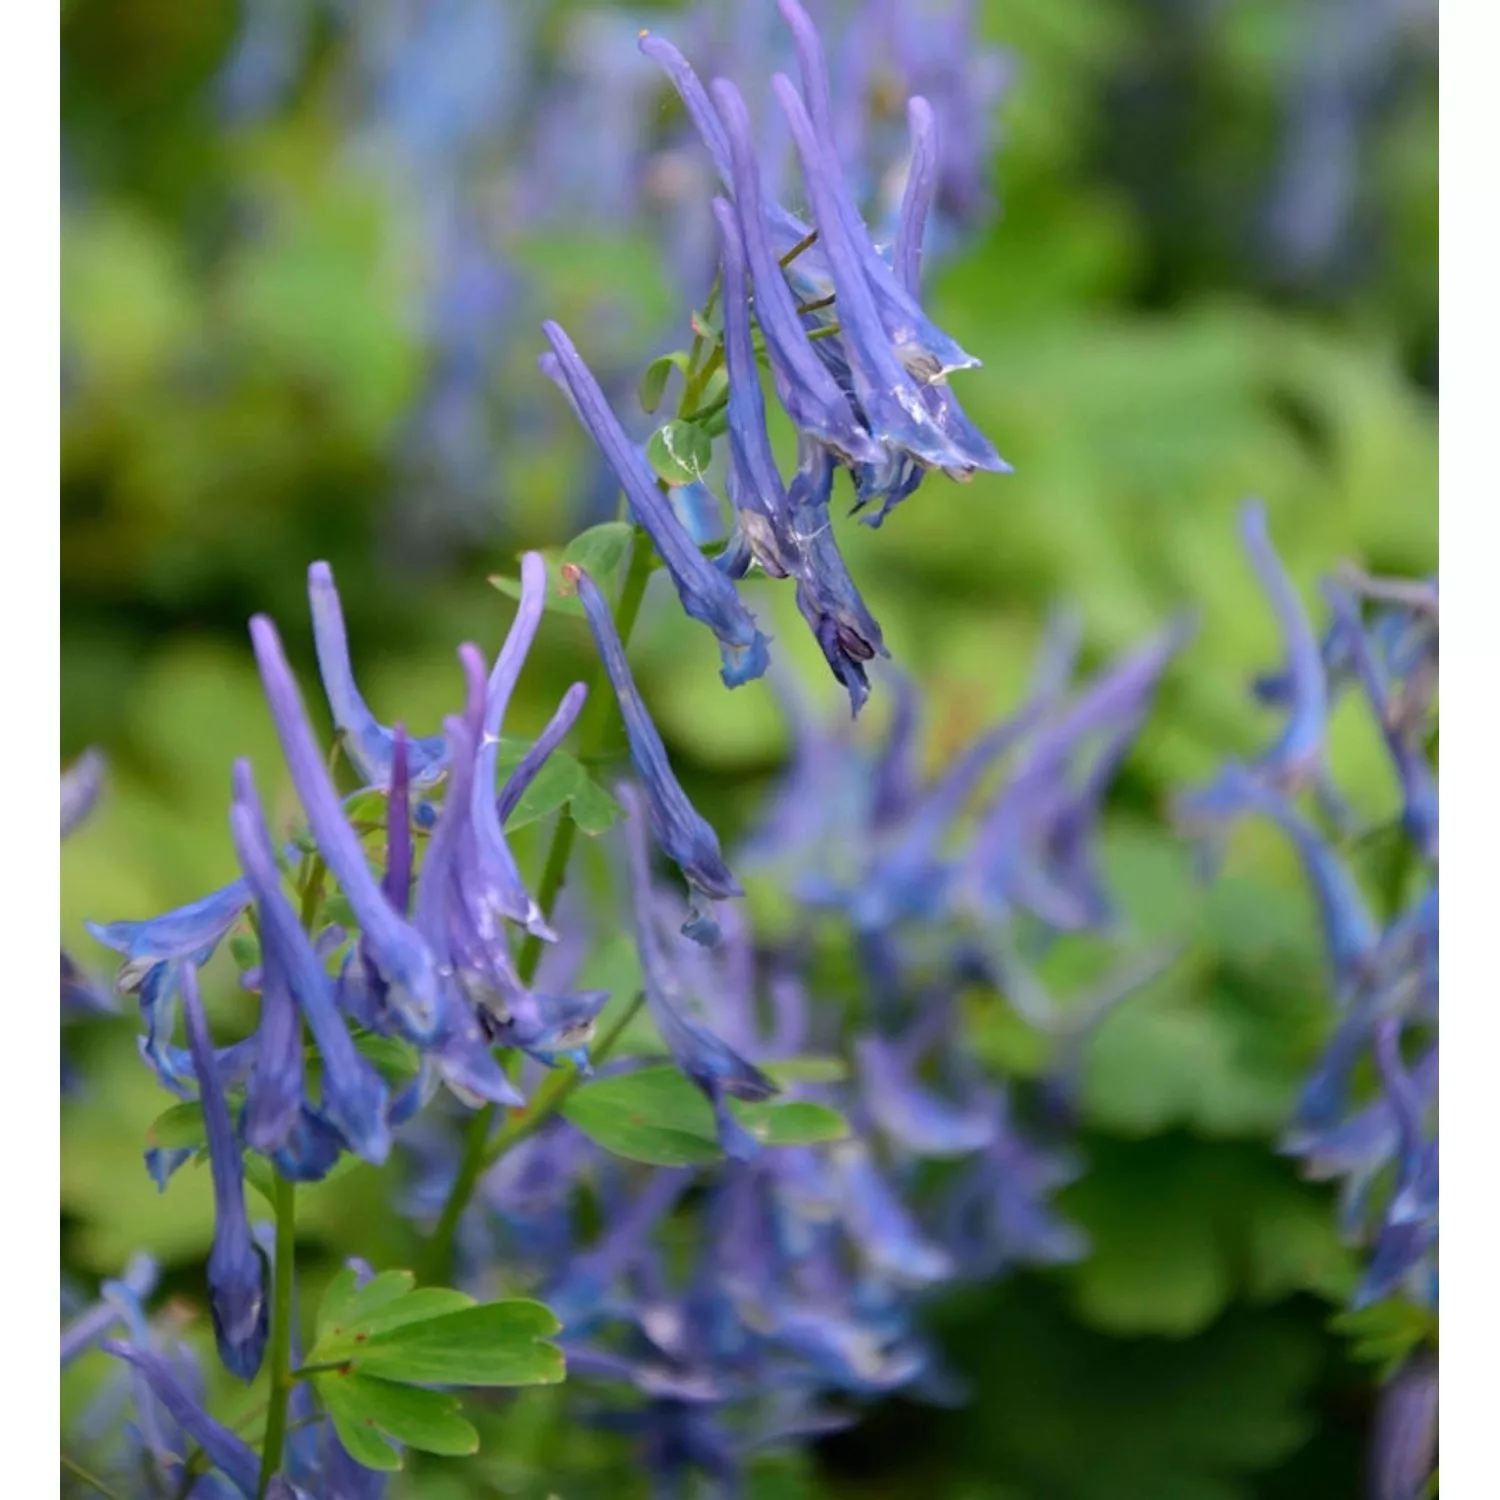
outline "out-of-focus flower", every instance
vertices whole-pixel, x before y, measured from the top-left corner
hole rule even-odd
[[[1310,1178],[1339,1184],[1342,1228],[1370,1251],[1352,1302],[1358,1308],[1398,1294],[1428,1307],[1436,1304],[1439,1227],[1438,1068],[1438,806],[1436,774],[1428,749],[1435,731],[1438,646],[1437,583],[1374,579],[1349,567],[1323,587],[1333,618],[1319,642],[1267,541],[1263,510],[1247,506],[1243,529],[1256,567],[1274,600],[1289,641],[1289,665],[1255,680],[1256,697],[1288,711],[1288,726],[1275,750],[1255,762],[1227,765],[1210,785],[1181,797],[1178,810],[1189,827],[1216,835],[1245,817],[1267,820],[1291,841],[1319,912],[1337,1018],[1331,1038],[1303,1088],[1283,1145]],[[1398,879],[1385,878],[1388,910],[1376,910],[1361,879],[1348,827],[1329,837],[1293,800],[1311,782],[1317,806],[1343,811],[1327,767],[1327,702],[1346,691],[1358,694],[1382,737],[1400,794],[1400,807],[1387,832],[1397,840]],[[1436,1368],[1420,1348],[1385,1392],[1377,1433],[1373,1493],[1415,1498],[1432,1466]]]

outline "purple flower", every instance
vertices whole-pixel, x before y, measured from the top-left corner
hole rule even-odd
[[[215,1225],[208,1265],[209,1301],[220,1358],[233,1373],[246,1382],[253,1379],[260,1365],[269,1329],[263,1260],[250,1234],[246,1209],[241,1154],[215,1064],[213,1048],[198,991],[196,969],[190,961],[181,970],[184,1018],[198,1079],[214,1187]]]
[[[813,347],[769,235],[761,190],[761,168],[751,141],[749,117],[742,98],[730,82],[716,79],[712,90],[731,148],[733,192],[752,285],[757,319],[763,333],[778,399],[795,426],[850,462],[877,462],[883,451]]]
[[[583,683],[574,683],[568,689],[551,719],[511,772],[501,790],[497,803],[497,811],[502,825],[511,815],[548,758],[570,731],[587,701],[589,688]]]
[[[431,1039],[440,1023],[439,987],[433,957],[415,929],[395,911],[371,873],[357,836],[344,816],[273,623],[263,615],[251,620],[251,635],[266,695],[293,781],[319,850],[358,920],[362,950],[384,984],[386,999],[416,1041]]]
[[[141,1049],[166,1088],[185,1097],[190,1081],[181,1052],[172,1046],[180,968],[186,961],[201,966],[207,962],[250,904],[251,893],[245,880],[238,881],[173,911],[142,921],[120,921],[101,925],[86,921],[85,927],[98,941],[124,955],[115,982],[121,993],[136,993],[146,1030]]]
[[[106,764],[101,752],[93,748],[86,750],[60,777],[61,824],[61,837],[65,839],[88,818],[96,805],[102,791]]]
[[[563,579],[575,586],[624,718],[632,761],[640,777],[653,837],[666,855],[673,860],[693,889],[712,900],[744,894],[724,862],[716,833],[691,804],[674,775],[663,744],[634,683],[609,607],[587,572],[570,563],[563,568]]]
[[[555,355],[542,363],[545,371],[571,398],[576,411],[621,484],[634,519],[646,530],[673,580],[685,612],[711,629],[719,641],[723,660],[721,678],[731,688],[762,675],[768,662],[767,644],[728,578],[702,555],[651,476],[648,467],[624,433],[593,376],[562,329],[550,320],[542,326]]]
[[[253,1450],[229,1429],[212,1418],[181,1382],[167,1359],[150,1349],[131,1343],[109,1340],[101,1346],[109,1353],[127,1362],[143,1375],[152,1393],[191,1442],[201,1449],[216,1469],[225,1475],[245,1500],[256,1500],[260,1462]]]
[[[618,794],[627,811],[626,842],[635,910],[637,947],[643,971],[648,1009],[676,1063],[706,1096],[716,1113],[720,1146],[730,1158],[746,1160],[758,1151],[758,1144],[728,1110],[725,1099],[763,1100],[779,1092],[778,1086],[690,1013],[675,969],[657,925],[656,895],[649,868],[649,856],[639,798],[632,787],[620,786]]]
[[[1321,649],[1299,598],[1270,541],[1264,504],[1250,502],[1241,510],[1240,531],[1253,566],[1273,606],[1287,644],[1288,721],[1280,739],[1257,760],[1257,768],[1277,783],[1290,788],[1302,787],[1320,776],[1324,767],[1327,708],[1327,695]]]
[[[355,684],[341,606],[330,565],[319,561],[308,567],[308,591],[319,670],[343,751],[368,785],[386,788],[390,786],[394,733],[377,722]],[[409,779],[425,786],[437,780],[444,770],[446,749],[441,736],[408,741]]]
[[[72,1320],[61,1334],[60,1366],[64,1368],[94,1345],[118,1323],[130,1323],[139,1306],[151,1293],[157,1283],[158,1269],[156,1262],[148,1255],[138,1254],[132,1257],[121,1278],[103,1282],[99,1300]]]
[[[392,1139],[385,1115],[386,1089],[377,1071],[357,1050],[335,1002],[332,983],[281,886],[272,846],[247,760],[234,766],[234,804],[230,821],[237,854],[256,897],[262,948],[262,1004],[261,1047],[248,1096],[247,1139],[260,1150],[276,1149],[289,1134],[301,1103],[301,1027],[290,1002],[294,1000],[314,1039],[322,1065],[321,1114],[341,1135],[355,1154],[378,1164],[388,1156]],[[267,1095],[275,1106],[266,1111]]]
[[[874,1122],[891,1143],[920,1157],[961,1157],[987,1146],[995,1137],[998,1122],[984,1111],[958,1107],[913,1080],[910,1060],[901,1046],[873,1035],[859,1039],[854,1047],[859,1064],[862,1102]]]
[[[878,626],[860,598],[837,547],[828,510],[834,466],[827,449],[804,440],[801,466],[789,492],[784,488],[771,450],[753,346],[746,286],[746,263],[734,209],[721,198],[713,206],[723,241],[724,348],[728,375],[729,495],[746,549],[772,577],[795,576],[798,603],[835,675],[847,687],[856,714],[869,690],[864,664],[878,654],[888,655]]]
[[[487,683],[472,793],[472,835],[479,882],[471,894],[473,909],[481,937],[490,942],[503,941],[501,923],[506,918],[551,941],[555,939],[534,899],[526,889],[505,838],[495,792],[497,757],[505,710],[540,623],[546,598],[546,564],[539,553],[529,552],[522,557],[522,594],[518,611]]]

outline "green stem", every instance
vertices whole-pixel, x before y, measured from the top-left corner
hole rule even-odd
[[[453,1245],[459,1223],[485,1168],[518,1137],[513,1137],[501,1148],[509,1126],[503,1129],[493,1148],[488,1144],[500,1109],[490,1103],[470,1117],[458,1171],[420,1265],[423,1284],[445,1283],[451,1278]],[[565,879],[576,836],[576,826],[566,810],[558,815],[536,895],[543,916],[550,917]],[[615,612],[615,623],[623,646],[627,644],[637,621],[651,569],[651,550],[645,536],[637,531],[630,563]],[[608,677],[600,663],[580,730],[581,756],[586,762],[603,754],[613,720],[613,702]],[[535,934],[528,934],[519,952],[517,971],[522,984],[531,984],[540,960],[543,943]],[[564,1093],[545,1114],[539,1113],[538,1102],[517,1120],[530,1123],[524,1133],[529,1134],[554,1111]],[[548,1084],[560,1076],[576,1080],[577,1074],[554,1074]]]
[[[295,1184],[277,1175],[275,1182],[275,1245],[274,1292],[269,1351],[270,1390],[257,1493],[258,1500],[263,1500],[270,1483],[280,1466],[287,1427],[288,1406],[292,1387],[293,1290],[295,1281]]]
[[[122,1500],[117,1492],[65,1454],[60,1454],[60,1466],[78,1480],[108,1500]]]

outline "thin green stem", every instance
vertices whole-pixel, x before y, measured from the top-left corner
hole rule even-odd
[[[257,1492],[258,1500],[262,1500],[280,1465],[287,1426],[288,1407],[292,1386],[293,1292],[295,1281],[295,1184],[277,1175],[275,1182],[275,1257],[273,1303],[269,1350],[270,1389]]]
[[[60,1466],[78,1480],[108,1500],[123,1500],[116,1491],[65,1454],[60,1454]]]
[[[499,1157],[490,1140],[500,1109],[490,1103],[470,1117],[459,1168],[421,1262],[422,1279],[427,1285],[446,1281],[451,1277],[453,1248],[458,1225],[486,1166]],[[564,882],[576,837],[576,826],[566,810],[558,815],[537,891],[537,903],[545,917],[550,917]],[[615,611],[615,624],[623,645],[627,644],[637,621],[651,569],[651,549],[645,536],[637,531],[630,563]],[[581,757],[587,761],[604,753],[613,719],[614,704],[606,671],[600,663],[580,729]],[[520,949],[516,970],[523,985],[532,982],[541,957],[542,943],[530,933]],[[537,1102],[516,1120],[531,1122],[524,1133],[529,1134],[556,1109],[540,1115]],[[548,1085],[560,1077],[577,1079],[576,1072],[551,1075]],[[506,1126],[495,1143],[506,1139]]]

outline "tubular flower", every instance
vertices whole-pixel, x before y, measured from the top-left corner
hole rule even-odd
[[[639,776],[653,837],[662,850],[678,867],[693,890],[712,900],[744,894],[725,864],[716,833],[692,805],[673,773],[663,744],[634,683],[609,607],[586,571],[570,563],[563,568],[564,580],[576,587],[601,659],[615,692],[625,724],[632,761]],[[717,934],[712,922],[694,911],[685,930],[698,932],[710,940]]]
[[[220,1359],[240,1380],[251,1381],[259,1368],[270,1328],[263,1259],[250,1234],[245,1201],[242,1156],[215,1065],[212,1045],[198,990],[194,965],[185,963],[181,975],[184,1013],[192,1057],[197,1071],[214,1188],[215,1226],[208,1266],[209,1300]]]
[[[553,321],[542,325],[553,351],[553,360],[544,362],[544,371],[569,395],[580,418],[619,480],[634,518],[646,530],[672,578],[685,613],[709,627],[719,641],[723,660],[721,678],[731,688],[762,675],[768,662],[766,642],[728,578],[703,556],[654,480],[645,463],[623,431],[597,383],[563,330]]]

